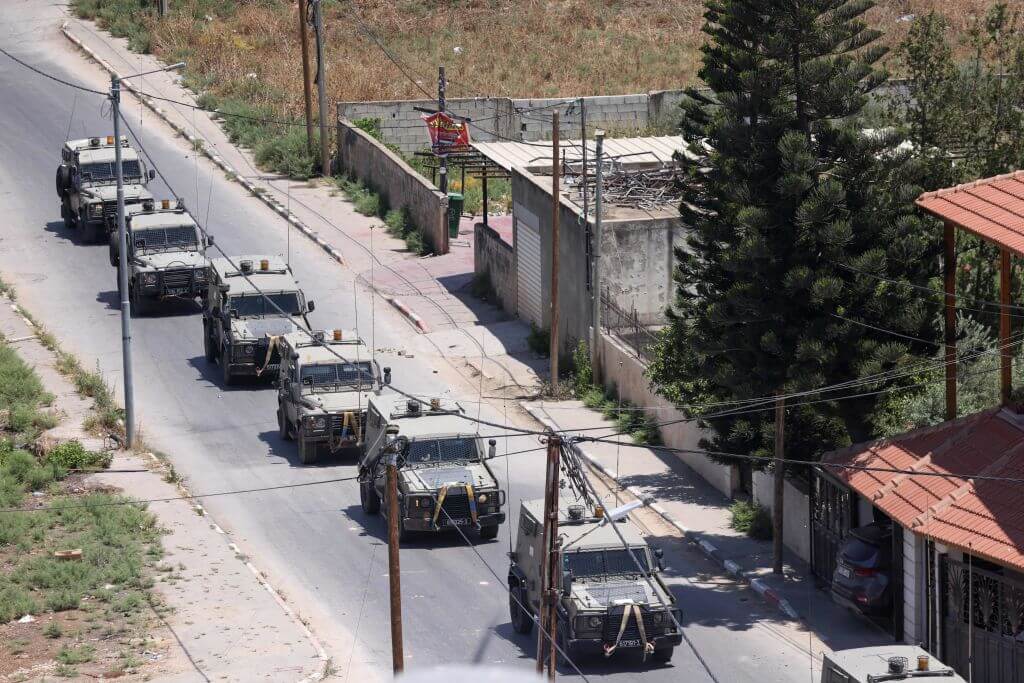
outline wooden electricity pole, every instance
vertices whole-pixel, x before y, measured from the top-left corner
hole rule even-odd
[[[397,474],[397,454],[393,452],[389,454],[386,466],[388,543],[388,559],[391,635],[393,671],[396,675],[402,673],[404,666],[401,604],[399,527],[400,521],[398,499]]]
[[[559,229],[560,203],[560,168],[559,113],[556,109],[552,115],[552,232],[551,245],[552,251],[551,270],[550,349],[550,379],[552,387],[552,393],[557,396],[558,392],[559,376],[558,360],[559,354]]]
[[[560,562],[558,556],[558,526],[560,454],[562,442],[560,436],[552,434],[548,437],[542,541],[542,558],[540,606],[536,670],[538,674],[543,674],[546,657],[548,668],[548,680],[555,681],[557,658],[557,588],[560,571]]]
[[[774,467],[773,513],[772,517],[773,533],[773,574],[783,574],[783,535],[784,479],[785,468],[784,457],[784,429],[785,407],[784,398],[780,397],[776,398],[775,413]]]
[[[308,17],[307,0],[298,0],[299,31],[302,54],[302,62],[307,145],[307,151],[311,157],[314,153],[313,120],[311,82],[308,48],[308,33],[307,29]]]
[[[313,3],[314,15],[314,26],[316,34],[318,100],[321,157],[321,175],[328,178],[331,174],[330,161],[330,139],[328,129],[329,114],[326,97],[326,67],[324,55],[323,19],[322,0],[309,0]]]

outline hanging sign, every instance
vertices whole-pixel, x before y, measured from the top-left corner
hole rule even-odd
[[[445,156],[453,149],[468,147],[470,143],[468,127],[465,120],[457,120],[444,112],[436,112],[428,115],[424,114],[422,118],[426,124],[430,138],[432,151],[438,156]]]

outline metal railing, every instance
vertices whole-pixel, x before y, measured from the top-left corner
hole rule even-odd
[[[601,296],[601,326],[605,332],[616,337],[626,349],[633,353],[643,364],[649,364],[653,358],[657,344],[659,340],[656,332],[648,325],[641,323],[639,313],[632,307],[628,312],[613,301],[607,289],[602,289]]]

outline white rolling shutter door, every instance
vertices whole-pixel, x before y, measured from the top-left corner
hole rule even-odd
[[[521,319],[542,327],[541,288],[541,241],[539,227],[532,213],[517,206],[515,211],[516,223],[517,274],[518,282],[518,314]]]

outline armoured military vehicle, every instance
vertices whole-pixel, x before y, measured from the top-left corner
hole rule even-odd
[[[340,452],[358,453],[363,441],[367,400],[372,393],[381,389],[382,380],[378,365],[372,358],[371,351],[354,332],[331,330],[311,333],[296,331],[278,337],[277,344],[281,359],[278,377],[278,402],[277,417],[282,439],[297,441],[299,459],[304,464],[314,463],[322,453],[332,454]]]
[[[412,532],[437,532],[455,527],[474,529],[482,539],[494,539],[506,517],[502,510],[506,497],[487,461],[494,455],[494,440],[485,445],[482,437],[470,430],[474,425],[459,415],[465,412],[457,402],[435,398],[422,401],[388,392],[369,396],[366,423],[365,449],[359,467],[360,496],[363,510],[368,513],[377,513],[386,497],[386,463],[390,448],[397,453],[400,538]],[[398,430],[397,438],[386,434],[389,426]]]
[[[890,644],[881,646],[857,648],[824,653],[821,674],[821,683],[878,683],[896,681],[916,681],[938,679],[952,683],[965,683],[964,678],[920,647],[911,645]]]
[[[607,657],[623,651],[632,651],[661,662],[668,662],[683,637],[676,624],[680,619],[680,611],[673,596],[661,578],[661,552],[650,548],[639,531],[624,518],[613,522],[605,517],[603,509],[597,508],[596,514],[581,504],[563,504],[559,513],[558,534],[562,541],[560,583],[557,587],[557,640],[562,651],[573,661],[580,655],[602,653]],[[543,500],[521,502],[517,540],[508,575],[511,623],[516,633],[529,634],[540,608],[542,568]],[[612,523],[627,541],[624,546]]]
[[[279,369],[280,355],[275,339],[299,329],[294,319],[298,318],[309,328],[306,315],[314,310],[314,303],[307,300],[297,284],[288,265],[280,258],[264,255],[252,255],[227,258],[221,257],[210,259],[210,281],[203,313],[204,350],[207,361],[219,363],[224,384],[231,385],[237,376],[275,377]]]
[[[105,136],[66,141],[62,149],[62,158],[56,174],[56,190],[61,203],[61,213],[66,229],[80,229],[83,241],[94,242],[105,240],[109,232],[117,228],[115,143],[114,136]],[[145,169],[145,165],[123,135],[119,142],[121,146],[124,195],[126,206],[154,199],[147,188],[148,181],[155,177],[155,171]]]
[[[168,200],[163,200],[159,209],[147,201],[140,205],[134,205],[126,217],[128,258],[126,262],[132,315],[141,315],[148,311],[152,303],[173,299],[188,300],[208,296],[210,262],[206,255],[206,247],[214,242],[196,223],[180,202],[173,209]],[[115,267],[119,265],[119,237],[115,232],[110,234],[110,263]]]

